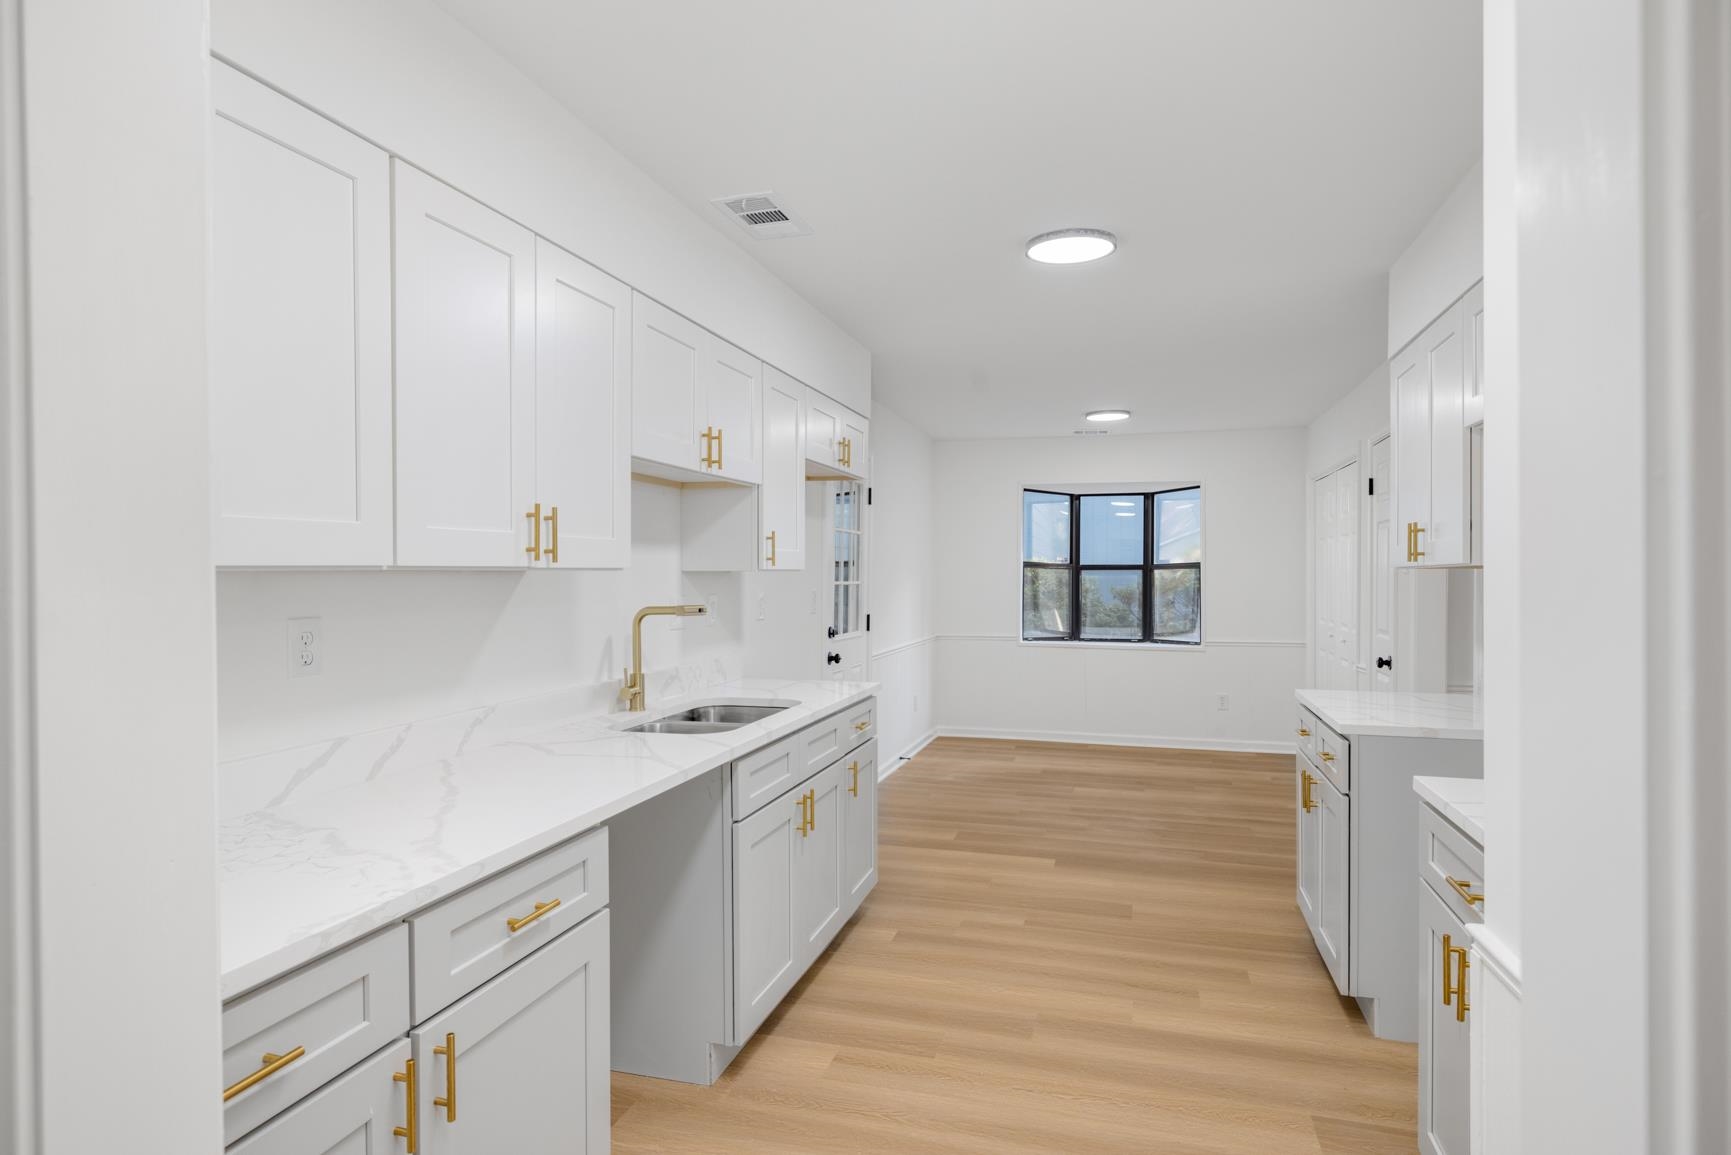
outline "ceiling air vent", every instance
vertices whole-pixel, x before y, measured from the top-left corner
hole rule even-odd
[[[1106,435],[1111,431],[1104,429],[1075,429],[1072,434],[1083,436],[1093,436],[1097,435],[1102,436]]]
[[[810,234],[812,229],[779,202],[773,192],[762,192],[717,199],[710,202],[749,234],[759,239],[776,239]]]

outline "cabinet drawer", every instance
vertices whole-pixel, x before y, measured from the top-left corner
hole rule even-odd
[[[231,1001],[222,1011],[224,1094],[273,1063],[265,1057],[299,1055],[224,1102],[224,1143],[232,1142],[407,1031],[410,1017],[408,982],[408,931],[400,925],[311,964],[259,990]]]
[[[357,1152],[390,1152],[395,1148],[394,1128],[408,1123],[408,1109],[404,1087],[393,1077],[404,1070],[410,1055],[410,1041],[399,1038],[390,1046],[306,1098],[263,1127],[226,1149],[229,1155],[353,1155]]]
[[[844,738],[841,749],[846,752],[876,737],[876,707],[875,698],[867,700],[843,713]]]
[[[412,992],[414,1022],[420,1023],[605,906],[608,901],[607,833],[604,826],[475,886],[409,920],[413,953]]]
[[[1298,750],[1314,763],[1316,759],[1316,736],[1320,724],[1310,712],[1300,707],[1297,712],[1297,720],[1295,728],[1295,739]]]
[[[1350,742],[1318,718],[1313,727],[1314,752],[1312,758],[1317,767],[1342,794],[1350,793],[1350,773],[1351,751]]]
[[[1454,915],[1464,923],[1483,922],[1484,867],[1482,849],[1428,804],[1420,804],[1420,875]],[[1479,900],[1469,902],[1468,894]]]
[[[808,771],[804,755],[806,730],[736,760],[733,767],[732,778],[734,817],[736,821],[749,816],[773,799],[792,787]]]

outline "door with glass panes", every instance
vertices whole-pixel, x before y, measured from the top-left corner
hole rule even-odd
[[[864,680],[869,662],[863,552],[866,535],[867,487],[858,482],[838,481],[824,483],[826,565],[823,571],[828,585],[829,624],[826,630],[824,668],[828,677],[844,680]]]

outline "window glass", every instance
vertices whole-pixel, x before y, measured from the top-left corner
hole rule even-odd
[[[1023,529],[1024,561],[1063,564],[1070,563],[1071,520],[1069,495],[1024,491]]]
[[[1156,539],[1154,557],[1155,563],[1199,563],[1201,559],[1201,495],[1200,488],[1156,494],[1154,500],[1156,515]]]
[[[1080,637],[1089,640],[1142,640],[1142,570],[1084,570],[1080,571]]]
[[[1140,566],[1144,558],[1144,521],[1145,499],[1140,495],[1105,495],[1080,497],[1080,564],[1085,565],[1117,565]]]
[[[1023,575],[1023,637],[1028,638],[1065,638],[1070,637],[1071,571],[1067,568],[1025,567]]]
[[[1153,589],[1153,640],[1167,642],[1199,642],[1200,569],[1187,567],[1155,570]]]

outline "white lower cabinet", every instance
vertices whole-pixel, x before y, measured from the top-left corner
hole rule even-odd
[[[747,1040],[792,987],[800,972],[798,939],[795,932],[794,879],[798,845],[805,837],[806,789],[802,784],[734,825],[734,966],[735,1040]]]
[[[610,1129],[609,962],[609,915],[603,910],[415,1029],[412,1038],[417,1068],[419,1151],[425,1155],[484,1155],[512,1151],[567,1155],[608,1150]]]
[[[817,959],[839,928],[843,918],[843,894],[842,873],[844,766],[838,762],[807,781],[805,785],[809,816],[805,837],[798,840],[793,861],[793,911],[797,956],[802,971]]]
[[[1418,885],[1420,910],[1421,996],[1425,1008],[1420,1021],[1420,1093],[1419,1150],[1427,1155],[1468,1155],[1470,1123],[1469,1082],[1469,1028],[1470,996],[1467,959],[1470,945],[1467,929],[1426,883]]]
[[[847,763],[841,800],[843,919],[852,917],[877,881],[877,800],[878,778],[877,750],[875,740],[867,743],[851,755]]]
[[[1299,754],[1298,865],[1298,902],[1321,956],[1341,994],[1352,993],[1349,979],[1350,841],[1349,800],[1303,756]]]
[[[409,1109],[406,1094],[406,1076],[411,1049],[408,1041],[401,1038],[228,1148],[229,1155],[373,1155],[404,1150],[396,1131],[409,1129]]]

